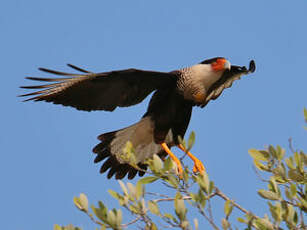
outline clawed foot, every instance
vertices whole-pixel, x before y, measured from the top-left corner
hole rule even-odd
[[[161,145],[164,150],[175,163],[177,166],[177,172],[180,178],[182,177],[183,169],[180,161],[170,150],[166,143],[162,143]]]
[[[203,164],[200,160],[196,158],[197,159],[193,159],[194,161],[194,163],[193,172],[196,173],[198,172],[202,174],[205,170],[205,168]]]
[[[196,173],[198,172],[202,174],[205,170],[205,168],[201,161],[197,158],[190,152],[186,150],[182,144],[179,144],[178,147],[188,155],[194,162],[193,172]]]
[[[176,160],[172,159],[174,160],[177,167],[177,173],[181,179],[182,176],[183,170],[181,163],[178,159]]]

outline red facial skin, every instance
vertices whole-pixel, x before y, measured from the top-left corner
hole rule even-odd
[[[217,72],[217,71],[221,71],[225,70],[225,67],[224,67],[227,60],[223,58],[218,58],[215,62],[211,63],[212,69]]]

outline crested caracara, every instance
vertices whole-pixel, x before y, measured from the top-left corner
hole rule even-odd
[[[145,161],[156,154],[163,158],[168,155],[174,160],[178,167],[178,172],[183,172],[180,162],[170,150],[171,146],[177,146],[184,151],[194,162],[193,172],[201,172],[205,169],[202,163],[179,143],[178,136],[184,137],[191,115],[193,106],[205,107],[210,100],[214,100],[219,97],[224,89],[231,87],[232,83],[243,75],[255,72],[255,61],[250,61],[249,68],[233,65],[223,57],[216,57],[192,66],[169,72],[148,71],[136,69],[129,69],[98,73],[93,73],[70,64],[67,65],[81,73],[65,73],[39,67],[40,71],[62,76],[61,78],[48,78],[26,77],[31,80],[47,82],[47,84],[32,86],[22,86],[21,88],[39,90],[22,96],[33,96],[25,100],[53,102],[55,104],[61,104],[65,106],[71,106],[79,110],[91,111],[98,110],[112,111],[117,107],[125,107],[138,104],[152,92],[154,92],[146,112],[140,121],[128,127],[115,131],[102,134],[97,138],[101,141],[92,150],[96,154],[95,163],[105,160],[100,170],[101,174],[108,170],[107,178],[111,178],[114,174],[117,179],[121,179],[127,175],[130,180],[137,174],[143,176],[147,167]],[[131,166],[127,160],[123,159],[122,151],[129,140],[133,145],[138,169]]]

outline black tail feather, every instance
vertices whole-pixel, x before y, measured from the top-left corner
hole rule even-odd
[[[143,170],[138,170],[132,166],[127,163],[120,163],[117,159],[115,155],[117,153],[111,153],[110,149],[110,145],[116,136],[116,132],[119,132],[117,131],[113,131],[115,132],[111,132],[100,135],[98,138],[101,142],[98,144],[93,148],[93,152],[98,155],[94,158],[94,163],[97,163],[102,161],[106,158],[107,158],[105,162],[103,164],[100,169],[100,173],[104,173],[108,171],[107,177],[108,179],[113,178],[114,174],[116,179],[123,179],[128,173],[128,179],[133,179],[137,174],[137,172],[139,176],[143,176],[144,175],[147,168],[147,165],[139,162],[138,167]]]

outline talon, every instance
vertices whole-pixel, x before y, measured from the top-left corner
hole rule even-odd
[[[193,172],[196,173],[198,172],[202,174],[205,170],[205,168],[201,161],[197,158],[191,153],[184,148],[183,145],[179,144],[178,146],[182,151],[186,152],[186,153],[194,162]]]
[[[198,172],[202,174],[205,170],[205,168],[201,161],[200,160],[196,158],[194,161],[194,163],[193,172],[196,173]]]
[[[181,179],[182,177],[182,175],[183,171],[182,166],[180,162],[177,162],[175,161],[177,168],[177,174],[178,174]]]
[[[164,150],[171,158],[175,163],[177,166],[177,171],[179,175],[180,178],[182,178],[182,175],[183,171],[181,163],[179,159],[173,154],[169,148],[166,143],[162,143],[161,145]]]

